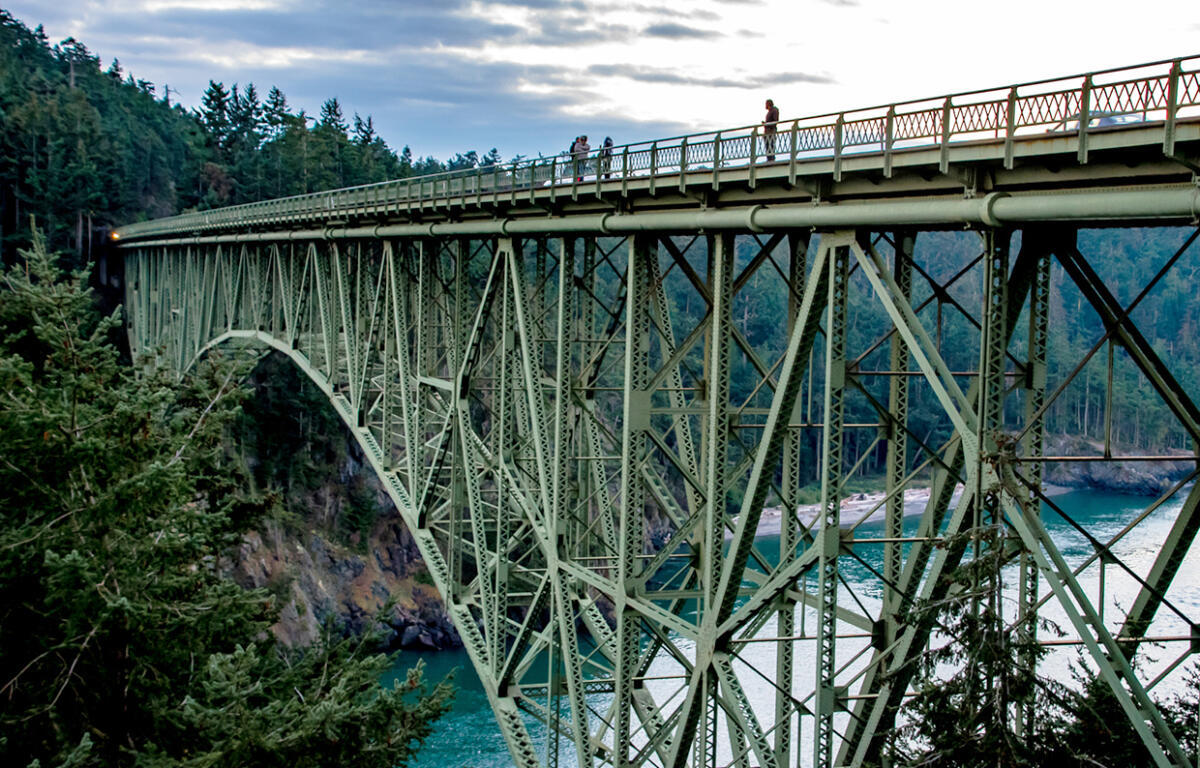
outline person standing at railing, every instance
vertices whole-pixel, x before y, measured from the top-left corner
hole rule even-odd
[[[583,181],[583,175],[586,169],[586,161],[587,155],[590,150],[586,135],[580,135],[573,146],[572,151],[574,159],[576,181]]]
[[[611,169],[613,141],[611,137],[606,136],[604,140],[599,154],[600,160],[600,170],[603,174],[605,179],[611,178]]]
[[[779,111],[772,99],[767,99],[765,103],[766,115],[763,121],[763,130],[766,160],[772,163],[775,159],[775,150],[776,144],[777,126],[779,119]]]

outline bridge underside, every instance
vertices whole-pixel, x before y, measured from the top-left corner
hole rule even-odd
[[[1200,438],[1200,412],[1079,250],[1073,226],[978,227],[971,257],[946,256],[948,235],[896,228],[527,237],[357,238],[301,242],[156,245],[131,249],[126,262],[129,329],[134,348],[184,371],[208,348],[226,342],[264,344],[289,356],[325,391],[362,446],[409,527],[451,612],[518,765],[855,765],[876,760],[920,655],[937,636],[913,606],[946,598],[952,570],[979,553],[957,543],[960,532],[999,525],[1017,583],[1002,609],[1006,628],[1032,638],[1047,604],[1101,672],[1161,766],[1186,760],[1146,693],[1154,675],[1129,663],[1196,532],[1198,492],[1187,492],[1173,533],[1154,562],[1138,571],[1111,555],[1112,537],[1094,540],[1095,557],[1068,565],[1042,523],[1044,418],[1094,355],[1115,346],[1120,364],[1136,366],[1190,445]],[[1048,378],[1052,263],[1107,331],[1074,369]],[[1088,574],[1105,567],[1133,573],[1138,593],[1126,619],[1102,618],[1104,599],[1083,589]],[[886,477],[878,503],[847,504],[847,484],[864,470]],[[816,508],[801,505],[804,486],[821,488]],[[1185,229],[1175,260],[1194,253]],[[1192,645],[1167,649],[1179,664]],[[1109,460],[1108,444],[1089,461]]]

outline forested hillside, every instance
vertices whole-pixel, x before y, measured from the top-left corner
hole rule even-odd
[[[124,71],[116,58],[106,65],[81,42],[72,38],[52,45],[40,27],[32,30],[6,10],[0,8],[0,256],[10,261],[16,247],[29,243],[29,215],[35,215],[53,250],[68,250],[87,259],[97,238],[117,224],[183,212],[500,161],[497,151],[461,153],[444,165],[430,157],[414,159],[407,146],[397,154],[376,132],[371,115],[346,114],[336,96],[325,101],[316,117],[292,108],[281,90],[271,86],[264,96],[255,84],[209,82],[199,109],[191,111],[172,101],[170,92]]]

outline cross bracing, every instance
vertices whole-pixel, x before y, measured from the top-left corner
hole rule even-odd
[[[773,163],[762,163],[761,135],[750,131],[652,144],[647,176],[624,149],[592,180],[537,175],[542,165],[414,180],[148,222],[121,230],[132,351],[183,371],[214,346],[229,344],[275,350],[289,357],[323,390],[360,444],[421,549],[519,765],[717,766],[861,765],[873,763],[905,697],[916,658],[937,635],[910,610],[917,601],[945,598],[948,573],[980,551],[945,543],[980,525],[1000,526],[1021,585],[1004,617],[1009,630],[1037,638],[1035,617],[1052,605],[1108,684],[1159,766],[1187,761],[1148,695],[1160,676],[1132,663],[1160,612],[1184,613],[1167,592],[1200,522],[1195,485],[1173,488],[1182,510],[1154,562],[1140,570],[1112,555],[1113,540],[1095,538],[1097,556],[1080,565],[1065,561],[1041,519],[1056,510],[1043,481],[1045,413],[1098,350],[1116,347],[1195,446],[1200,438],[1200,413],[1179,375],[1137,328],[1135,307],[1176,264],[1197,259],[1193,233],[1131,304],[1118,301],[1077,239],[1078,226],[1194,226],[1200,214],[1196,58],[1075,78],[1069,91],[1048,83],[944,98],[936,108],[892,104],[877,118],[851,113],[780,126]],[[1049,377],[1051,268],[1060,271],[1106,332],[1072,371]],[[1104,616],[1103,599],[1080,587],[1090,568],[1122,569],[1138,587],[1127,617]],[[930,231],[967,227],[978,253],[946,274],[933,269]],[[872,510],[846,506],[846,481],[868,462],[883,466],[886,497]],[[849,588],[844,572],[867,562],[882,552],[875,593]],[[807,125],[825,126],[832,140],[803,157],[799,143]],[[799,513],[800,486],[812,478],[821,486],[817,513]],[[905,491],[928,486],[925,507],[905,525]],[[752,317],[750,296],[778,296],[777,318]],[[1137,111],[1144,120],[1094,127],[1090,114]],[[933,427],[915,431],[909,418],[917,402],[937,415]],[[944,314],[968,330],[948,347],[942,336]],[[1167,649],[1180,664],[1198,643],[1187,637]],[[761,522],[778,517],[778,538],[757,537]],[[883,147],[854,142],[882,130]]]

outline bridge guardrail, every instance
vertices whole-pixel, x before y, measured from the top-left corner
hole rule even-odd
[[[833,157],[836,176],[841,156],[879,152],[889,164],[892,151],[941,147],[944,163],[949,146],[971,141],[1004,139],[1009,161],[1015,139],[1047,133],[1076,133],[1083,152],[1094,114],[1132,116],[1142,122],[1162,124],[1164,153],[1172,154],[1176,120],[1200,115],[1200,55],[1035,82],[780,121],[773,137],[756,125],[614,146],[608,156],[595,149],[583,157],[560,155],[269,200],[130,224],[117,230],[120,238],[208,231],[333,218],[398,213],[433,200],[460,199],[473,203],[517,201],[521,192],[531,196],[546,188],[565,195],[599,187],[603,182],[648,179],[652,185],[661,178],[691,171],[712,170],[715,184],[719,170],[761,165],[772,155],[776,164],[786,164],[793,179],[798,162]]]

